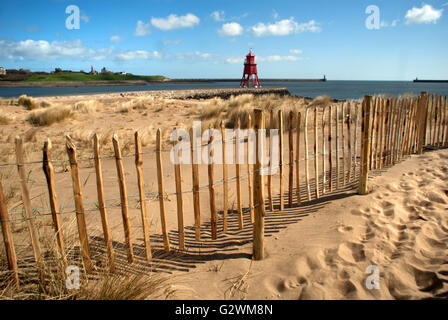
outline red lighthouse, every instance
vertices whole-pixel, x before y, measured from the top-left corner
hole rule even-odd
[[[255,63],[255,55],[250,51],[246,56],[246,61],[245,59],[244,67],[243,76],[240,83],[240,87],[249,87],[249,83],[250,79],[252,81],[252,85],[256,88],[260,86],[260,85],[257,72],[257,66]]]

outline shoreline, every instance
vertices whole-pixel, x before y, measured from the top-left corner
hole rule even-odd
[[[225,82],[240,83],[241,79],[166,79],[164,80],[156,80],[152,81],[140,80],[109,80],[87,81],[0,81],[0,88],[30,88],[53,87],[73,87],[96,86],[125,86],[146,85],[154,83],[176,84],[177,83],[202,83]],[[324,82],[324,79],[260,79],[260,82]]]

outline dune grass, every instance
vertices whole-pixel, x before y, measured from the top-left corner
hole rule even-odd
[[[71,117],[73,114],[72,108],[69,106],[55,106],[44,109],[36,110],[30,112],[26,119],[30,124],[37,126],[48,126],[54,123],[60,122],[66,119]]]

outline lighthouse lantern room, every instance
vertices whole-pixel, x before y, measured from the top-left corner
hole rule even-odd
[[[260,85],[257,72],[257,66],[255,63],[255,56],[250,50],[249,54],[246,55],[246,59],[244,63],[244,67],[243,76],[240,83],[240,87],[245,87],[245,88],[250,86],[250,80],[252,83],[252,87],[256,88],[260,87]]]

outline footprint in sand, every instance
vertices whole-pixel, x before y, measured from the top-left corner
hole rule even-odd
[[[347,242],[339,245],[337,252],[339,258],[340,258],[344,261],[350,264],[355,264],[359,262],[364,261],[366,257],[365,256],[364,245],[362,244],[351,242]]]

